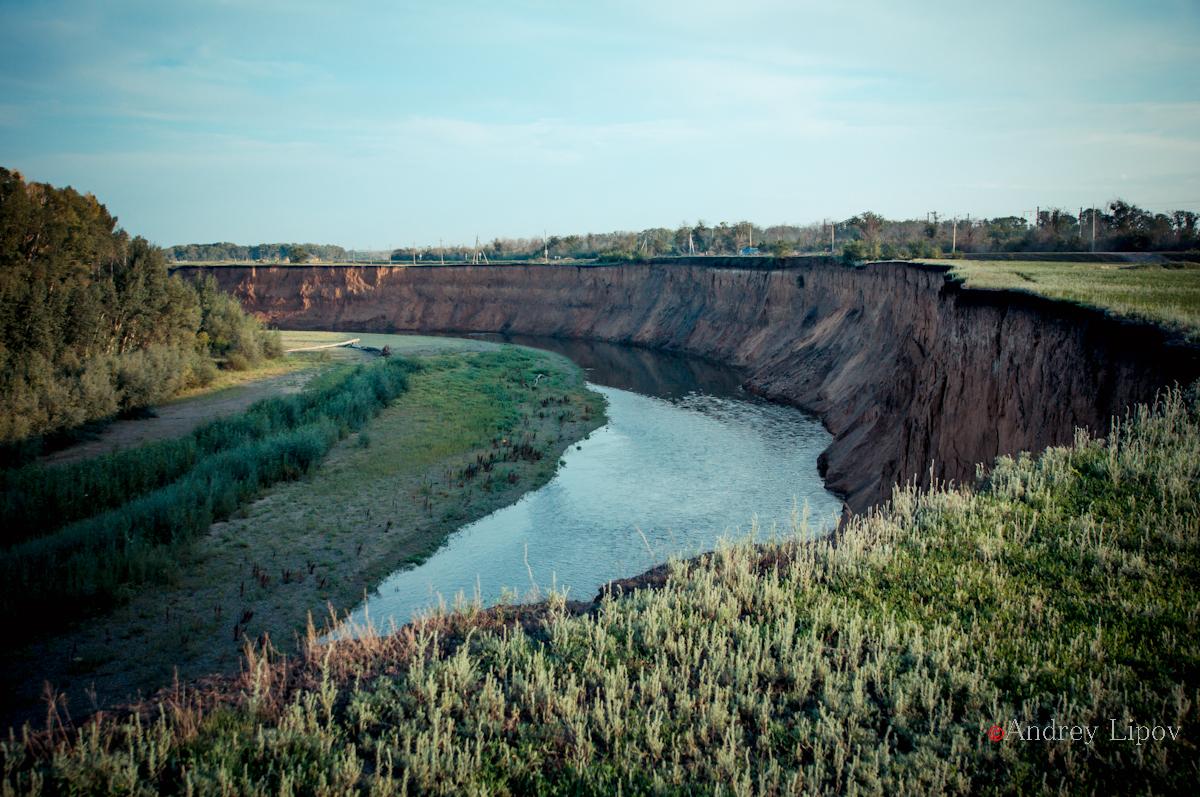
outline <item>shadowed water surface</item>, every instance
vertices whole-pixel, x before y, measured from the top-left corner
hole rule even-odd
[[[721,537],[747,535],[756,518],[760,537],[769,535],[774,524],[786,533],[793,511],[808,511],[813,528],[831,527],[841,509],[840,500],[825,490],[817,472],[817,457],[831,438],[817,420],[795,409],[760,401],[741,392],[736,371],[699,360],[606,344],[520,339],[521,343],[565,353],[587,370],[591,387],[607,397],[609,423],[566,452],[563,466],[550,482],[511,505],[460,529],[426,563],[390,575],[367,600],[370,618],[375,627],[407,623],[415,613],[462,594],[490,605],[515,592],[518,599],[528,598],[533,588],[568,588],[568,598],[590,599],[607,580],[639,574],[674,554],[688,555],[711,549]],[[352,619],[361,622],[365,615],[361,606]]]

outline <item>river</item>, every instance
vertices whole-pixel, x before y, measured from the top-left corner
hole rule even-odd
[[[505,339],[565,354],[586,370],[589,385],[607,398],[608,423],[566,451],[554,479],[510,505],[461,528],[425,563],[390,574],[350,619],[382,628],[406,623],[429,609],[477,599],[484,605],[544,597],[548,589],[567,590],[567,598],[589,600],[607,581],[639,574],[673,556],[688,556],[713,548],[720,539],[794,533],[796,519],[807,517],[807,535],[833,528],[842,503],[825,489],[817,471],[817,457],[831,439],[817,419],[794,408],[765,402],[741,391],[737,371],[692,358],[602,343],[535,339]]]

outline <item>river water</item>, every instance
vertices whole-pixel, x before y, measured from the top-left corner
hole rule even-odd
[[[567,598],[589,600],[609,580],[637,575],[675,555],[686,556],[712,549],[723,536],[734,540],[755,532],[759,538],[793,533],[795,518],[807,514],[809,534],[818,534],[836,524],[841,502],[824,488],[817,471],[817,458],[831,438],[816,419],[795,409],[762,401],[741,391],[737,371],[695,359],[602,343],[521,339],[514,341],[565,354],[585,369],[591,387],[606,397],[608,423],[568,449],[553,480],[514,503],[458,530],[423,564],[394,573],[352,614],[352,622],[383,628],[403,624],[429,609],[477,599],[484,605],[544,597],[547,589],[567,590]]]

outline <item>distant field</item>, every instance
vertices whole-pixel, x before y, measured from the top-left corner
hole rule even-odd
[[[1180,333],[1192,342],[1200,342],[1200,263],[1152,264],[1134,264],[1083,262],[930,260],[926,262],[953,266],[952,274],[964,280],[967,287],[982,289],[1006,289],[1017,290],[1098,308],[1118,316],[1155,322]]]

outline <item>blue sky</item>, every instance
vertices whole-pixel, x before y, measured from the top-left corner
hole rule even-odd
[[[19,2],[0,0],[0,163],[37,179],[96,193],[129,229],[157,243],[306,240],[366,248],[572,232],[637,229],[705,220],[805,223],[871,209],[892,216],[1019,214],[1039,204],[1078,207],[1120,196],[1155,209],[1200,206],[1200,2],[1044,1],[1033,3],[679,1],[507,2]]]

